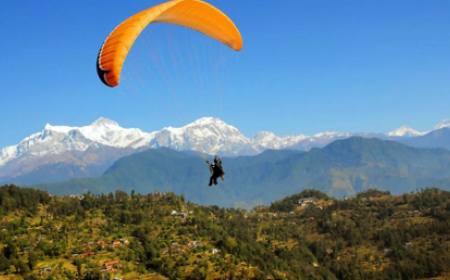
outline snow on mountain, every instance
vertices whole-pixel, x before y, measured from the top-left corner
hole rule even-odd
[[[55,129],[54,131],[50,125],[46,125],[43,131],[34,134],[24,139],[17,145],[8,147],[2,150],[0,154],[0,165],[3,165],[12,160],[26,155],[31,156],[42,156],[61,153],[72,150],[85,151],[93,143],[88,139],[85,138],[82,134],[77,131],[66,132],[62,132],[62,129]]]
[[[350,137],[354,135],[361,135],[344,132],[324,132],[309,136],[300,134],[291,136],[278,136],[271,132],[263,131],[256,134],[253,138],[249,138],[242,134],[236,127],[232,126],[217,118],[211,117],[204,117],[182,127],[167,127],[157,131],[145,132],[136,128],[123,128],[117,122],[101,117],[89,125],[80,127],[46,125],[43,130],[24,139],[17,145],[7,147],[0,150],[0,178],[2,171],[6,172],[4,166],[11,162],[15,162],[15,171],[19,169],[30,158],[34,159],[32,166],[39,164],[39,159],[53,157],[53,162],[60,161],[62,157],[69,162],[74,156],[60,156],[66,153],[76,152],[78,156],[77,161],[84,159],[80,155],[89,150],[91,163],[97,150],[102,149],[102,158],[106,160],[104,155],[105,148],[112,149],[119,154],[128,154],[138,149],[164,147],[180,150],[191,150],[211,154],[219,154],[228,156],[249,155],[256,154],[268,149],[291,149],[308,150],[315,147],[322,147],[336,140]],[[421,136],[426,133],[404,126],[398,129],[377,137],[391,137],[396,139]],[[435,129],[450,127],[450,119],[438,124]],[[112,160],[116,157],[112,156],[107,160]]]
[[[53,126],[49,124],[45,125],[44,131],[50,131],[75,136],[78,132],[87,139],[93,142],[112,147],[121,148],[129,147],[134,148],[139,148],[147,145],[151,137],[149,133],[145,133],[139,129],[133,128],[121,128],[118,123],[114,121],[101,117],[88,126],[79,127],[57,126]]]
[[[8,162],[26,155],[27,156],[41,157],[51,155],[56,155],[71,151],[85,151],[90,148],[95,148],[101,145],[117,148],[139,148],[148,144],[152,134],[145,133],[138,129],[128,129],[120,127],[116,122],[104,118],[100,118],[88,126],[79,127],[57,126],[46,124],[41,132],[35,133],[24,139],[18,145],[6,147],[0,151],[0,166],[4,165]]]
[[[434,128],[436,130],[444,128],[446,128],[450,127],[450,119],[445,119],[447,120],[443,120],[437,124]]]
[[[209,154],[219,154],[228,156],[253,155],[268,149],[298,149],[307,150],[313,147],[320,147],[334,140],[352,136],[348,133],[332,132],[321,133],[311,136],[300,135],[288,136],[278,136],[271,132],[265,131],[259,132],[252,138],[248,138],[239,131],[236,127],[232,126],[217,118],[211,117],[205,117],[179,128],[171,127],[167,127],[152,133],[152,139],[149,146],[153,148],[162,147],[168,147],[177,150],[192,150]]]
[[[69,152],[83,152],[89,149],[94,149],[102,147],[110,147],[120,149],[134,149],[164,147],[180,150],[192,150],[210,154],[219,154],[232,156],[257,153],[259,151],[253,147],[251,140],[247,139],[238,129],[217,118],[205,117],[179,128],[167,127],[161,130],[148,133],[136,128],[123,128],[117,122],[101,117],[89,125],[80,127],[46,125],[42,131],[31,135],[23,140],[17,145],[4,148],[0,152],[0,167],[20,158],[32,158],[36,163],[36,158],[60,155]]]
[[[89,150],[89,155],[95,154],[95,150],[104,147],[133,150],[147,148],[167,147],[177,150],[192,150],[209,154],[219,154],[228,156],[251,155],[259,153],[267,149],[281,149],[290,148],[306,150],[318,146],[323,146],[335,139],[351,136],[347,134],[328,132],[322,133],[311,136],[299,135],[281,137],[267,131],[258,133],[252,138],[248,138],[239,131],[236,127],[232,126],[217,118],[211,117],[204,117],[182,127],[167,127],[158,131],[146,132],[136,128],[123,128],[117,122],[101,117],[89,125],[80,127],[45,125],[43,130],[26,138],[16,145],[4,148],[0,152],[0,167],[4,166],[13,161],[16,174],[23,164],[30,165],[27,170],[39,165],[40,159],[47,164],[63,161],[68,162],[75,160],[73,153],[77,153],[77,164],[80,164],[80,155]],[[3,168],[3,173],[11,170]],[[111,156],[111,160],[116,157]]]
[[[432,130],[428,131],[419,131],[414,129],[407,126],[402,126],[399,128],[388,133],[386,134],[390,137],[417,137],[424,136],[438,130],[445,128],[450,128],[450,119],[445,119],[436,124]]]
[[[147,145],[151,139],[152,134],[143,132],[142,130],[135,128],[130,128],[128,129],[120,127],[118,123],[114,121],[104,118],[99,118],[93,123],[91,125],[79,128],[79,130],[86,138],[98,143],[108,146],[112,147],[121,148],[134,148],[134,149],[143,147]]]
[[[421,136],[427,133],[423,132],[421,132],[407,126],[401,126],[401,127],[388,133],[388,136],[393,137],[412,137]]]
[[[296,144],[304,140],[308,139],[308,137],[304,135],[290,136],[280,137],[271,132],[267,131],[261,131],[256,134],[252,140],[253,144],[257,150],[261,151],[269,149],[282,149],[291,147]]]
[[[353,134],[351,133],[345,132],[341,132],[325,131],[327,132],[323,132],[315,134],[311,136],[308,136],[301,140],[296,143],[295,143],[289,148],[300,150],[307,151],[313,148],[318,148],[323,147],[327,145],[336,140],[347,138],[353,136]]]
[[[306,151],[316,147],[320,148],[336,140],[353,136],[372,137],[394,140],[411,145],[420,145],[411,141],[427,141],[427,147],[447,147],[448,140],[443,136],[430,135],[443,128],[450,127],[450,120],[440,122],[431,133],[426,134],[405,126],[385,134],[358,134],[343,132],[323,132],[308,136],[303,134],[288,136],[280,136],[268,131],[259,132],[252,138],[248,138],[235,127],[217,118],[211,117],[205,117],[181,127],[166,127],[158,131],[146,132],[136,128],[123,128],[117,122],[104,118],[100,118],[88,125],[79,127],[45,125],[44,129],[27,137],[15,145],[0,149],[0,182],[24,182],[30,184],[52,180],[79,178],[85,176],[96,176],[100,174],[119,158],[147,148],[166,147],[177,150],[191,150],[209,154],[218,154],[226,156],[255,155],[268,149],[293,149]]]
[[[167,127],[159,131],[153,132],[152,139],[150,142],[150,147],[168,147],[177,150],[192,150],[204,153],[213,154],[233,155],[252,154],[257,152],[252,146],[251,141],[244,136],[237,128],[227,124],[218,118],[208,117],[203,117],[185,126],[179,128]]]
[[[344,132],[337,132],[331,131],[328,131],[324,132],[318,133],[309,138],[309,141],[312,141],[322,139],[328,139],[343,138],[352,136],[352,133]]]
[[[6,147],[1,150],[0,151],[0,166],[4,164],[11,159],[17,157],[18,155],[18,151],[16,147],[17,146],[10,146]]]

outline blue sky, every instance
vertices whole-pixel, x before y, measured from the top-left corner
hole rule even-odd
[[[361,1],[357,0],[316,0],[255,1],[219,0],[211,2],[228,14],[238,24],[244,39],[244,50],[236,53],[198,33],[178,27],[159,24],[150,26],[137,41],[128,58],[122,74],[122,82],[118,89],[107,88],[98,80],[95,70],[95,59],[102,41],[119,22],[134,13],[158,3],[152,0],[118,1],[105,0],[47,1],[5,1],[0,12],[1,59],[0,64],[0,101],[2,113],[0,120],[0,147],[16,143],[24,137],[43,128],[45,124],[87,125],[101,115],[116,120],[123,126],[153,130],[169,125],[180,126],[203,116],[216,116],[238,127],[249,136],[262,129],[270,130],[282,135],[301,133],[310,134],[326,130],[384,132],[405,124],[418,129],[430,129],[438,120],[450,118],[450,1],[396,0]]]

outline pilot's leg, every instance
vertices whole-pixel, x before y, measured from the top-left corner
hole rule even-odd
[[[207,185],[212,186],[213,182],[213,176],[214,178],[213,174],[210,178],[209,183],[209,184]]]

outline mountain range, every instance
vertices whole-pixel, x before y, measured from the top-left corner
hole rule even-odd
[[[450,149],[450,121],[441,122],[433,130],[426,132],[420,132],[411,128],[403,127],[385,134],[375,133],[324,132],[309,136],[301,134],[290,136],[280,136],[268,131],[259,132],[252,138],[247,137],[236,128],[217,118],[211,117],[204,117],[182,127],[167,127],[157,131],[145,132],[136,128],[123,128],[117,122],[104,118],[100,118],[91,124],[83,127],[56,126],[47,124],[42,131],[30,135],[16,145],[10,146],[0,150],[0,183],[38,184],[56,182],[74,178],[93,177],[99,176],[118,159],[148,149],[165,147],[179,151],[195,151],[207,154],[219,154],[224,156],[233,157],[248,155],[256,155],[264,151],[274,149],[278,150],[285,149],[304,151],[317,147],[323,147],[336,140],[349,138],[353,136],[372,137],[397,141],[414,147],[437,148],[443,148]]]
[[[337,140],[323,148],[314,148],[307,152],[290,150],[268,150],[255,156],[226,157],[222,159],[226,171],[225,180],[216,187],[207,187],[209,172],[202,154],[191,152],[179,152],[167,148],[151,149],[124,157],[117,161],[101,176],[97,178],[73,180],[66,182],[43,185],[39,187],[55,194],[77,194],[86,192],[103,193],[121,190],[129,192],[133,190],[140,193],[161,192],[172,192],[182,195],[191,201],[203,204],[212,204],[229,207],[248,207],[260,204],[265,204],[308,188],[317,189],[330,195],[339,197],[352,195],[371,188],[386,190],[396,194],[414,191],[419,188],[431,186],[450,189],[450,151],[443,149],[434,149],[414,148],[392,141],[358,137],[352,137],[347,139]]]

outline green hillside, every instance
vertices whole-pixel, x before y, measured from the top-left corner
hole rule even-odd
[[[259,207],[250,211],[201,206],[187,202],[181,197],[168,193],[159,193],[144,195],[117,192],[113,194],[74,196],[51,196],[44,192],[12,186],[0,187],[0,279],[111,279],[115,277],[125,279],[427,279],[449,279],[450,270],[450,193],[434,189],[394,197],[383,191],[369,190],[351,199],[335,200],[318,191],[308,190],[276,202],[268,207]]]
[[[196,154],[179,152],[167,149],[152,149],[120,159],[100,178],[77,180],[62,183],[40,186],[45,190],[58,194],[82,193],[88,191],[97,193],[121,190],[128,192],[132,190],[142,193],[147,193],[156,191],[171,192],[181,195],[194,202],[204,204],[212,204],[230,207],[245,207],[268,203],[307,188],[314,188],[333,196],[341,197],[351,195],[372,188],[387,190],[396,194],[412,191],[422,187],[433,186],[449,190],[448,178],[450,178],[450,151],[437,149],[421,149],[409,147],[395,142],[362,138],[352,138],[336,141],[322,149],[314,149],[306,153],[294,151],[268,151],[256,156],[229,158],[223,160],[226,173],[225,181],[220,183],[218,188],[207,188],[209,174],[203,158]]]

